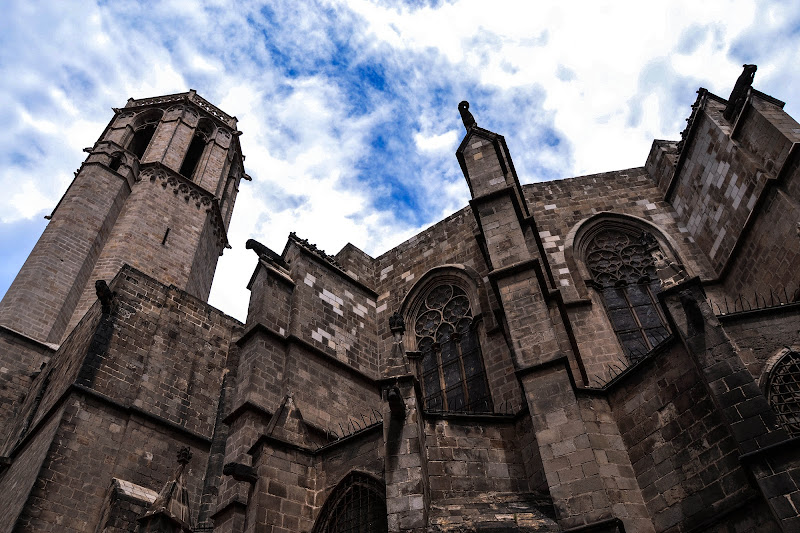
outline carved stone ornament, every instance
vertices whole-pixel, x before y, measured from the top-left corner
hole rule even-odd
[[[237,481],[241,481],[249,483],[255,483],[258,479],[257,470],[253,467],[242,463],[231,462],[224,464],[223,471],[223,475],[232,476]]]
[[[735,120],[744,105],[749,89],[752,85],[757,66],[753,64],[744,64],[742,73],[738,78],[731,93],[723,115],[726,120],[731,121]]]
[[[458,107],[464,126],[468,130],[472,127],[477,125],[475,120],[473,116],[469,110],[469,104],[466,100],[459,103]]]
[[[114,295],[108,286],[105,280],[100,280],[96,280],[95,284],[96,294],[101,304],[102,313],[107,314],[111,311],[111,303]]]
[[[399,312],[395,312],[389,317],[389,321],[390,331],[394,334],[399,333],[401,334],[405,332],[405,326],[403,316]]]
[[[190,447],[182,447],[179,451],[177,455],[177,460],[179,464],[184,465],[188,464],[192,457],[192,453]]]

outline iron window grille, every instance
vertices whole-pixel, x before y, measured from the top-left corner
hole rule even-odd
[[[358,473],[352,473],[341,483],[332,492],[322,510],[312,533],[388,533],[387,510],[385,500],[385,489],[380,482],[369,476]]]
[[[417,346],[421,354],[422,386],[426,410],[448,412],[492,412],[493,407],[469,299],[462,289],[453,284],[441,284],[432,289],[425,298],[417,314],[414,324]]]
[[[592,276],[593,284],[601,293],[606,310],[615,332],[630,363],[634,364],[670,335],[665,320],[660,311],[656,295],[660,292],[661,287],[652,256],[635,235],[609,228],[600,231],[592,238],[586,250],[586,263]]]
[[[779,421],[791,436],[800,435],[800,352],[790,351],[780,358],[771,371],[767,387],[767,395],[769,403],[777,414]]]

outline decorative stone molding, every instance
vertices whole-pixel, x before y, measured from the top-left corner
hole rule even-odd
[[[236,127],[236,118],[227,114],[197,94],[193,89],[188,92],[136,100],[131,98],[126,104],[126,108],[149,106],[159,106],[172,103],[191,103],[195,107],[199,109],[206,115],[232,128]]]
[[[199,209],[204,208],[211,216],[212,230],[221,254],[224,249],[229,246],[225,227],[218,200],[212,194],[190,180],[159,163],[149,163],[139,174],[139,180],[147,179],[152,183],[159,183],[163,189],[172,191],[177,197],[181,197],[186,203],[194,203],[195,207]]]

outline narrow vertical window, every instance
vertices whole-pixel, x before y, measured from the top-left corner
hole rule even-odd
[[[630,363],[636,363],[670,334],[659,311],[656,295],[661,289],[653,259],[635,234],[609,228],[600,231],[592,238],[586,250],[586,263],[591,273],[594,285],[601,293],[609,319]]]
[[[129,146],[129,149],[139,160],[144,156],[145,152],[151,141],[156,129],[156,122],[150,122],[141,126],[135,130],[133,137]]]
[[[434,411],[492,412],[492,404],[478,340],[474,325],[469,299],[463,290],[456,285],[443,284],[437,286],[427,294],[417,314],[414,326],[418,349],[422,355],[422,384],[426,410]]]
[[[769,374],[769,379],[766,390],[769,403],[778,416],[779,421],[791,436],[800,436],[800,353],[793,351],[789,351],[778,360]]]
[[[206,143],[205,138],[199,134],[195,134],[191,142],[181,167],[179,173],[187,178],[191,178],[203,153]]]

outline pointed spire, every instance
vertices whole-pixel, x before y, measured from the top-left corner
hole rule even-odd
[[[185,486],[183,476],[185,468],[192,456],[191,452],[189,447],[184,447],[179,450],[177,458],[179,465],[171,479],[164,486],[156,499],[145,514],[139,520],[139,533],[191,533],[192,530],[188,491]]]
[[[313,443],[310,437],[307,425],[305,423],[301,412],[293,400],[293,393],[289,392],[284,398],[279,408],[273,416],[267,429],[266,434],[270,435],[303,447],[312,447]]]

